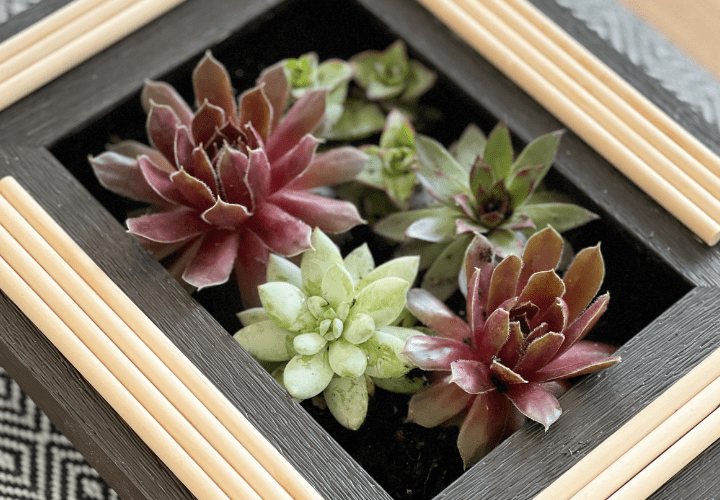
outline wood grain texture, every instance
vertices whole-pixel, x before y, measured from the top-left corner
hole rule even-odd
[[[0,362],[7,371],[52,419],[53,423],[65,434],[106,480],[110,482],[122,498],[152,498],[157,490],[167,491],[167,498],[194,498],[134,432],[78,373],[35,326],[3,295],[0,305]],[[45,208],[54,212],[73,213],[65,208],[86,204],[83,191],[76,189],[64,189],[71,178],[45,150],[19,147],[1,147],[0,152],[0,171],[36,185],[33,194],[43,201]],[[78,229],[82,226],[66,220],[74,237],[78,237]],[[125,461],[118,458],[126,455],[126,450],[133,450],[133,461]]]
[[[274,41],[260,28],[274,13],[260,15],[281,1],[188,0],[184,5],[0,114],[0,173],[16,175],[20,181],[127,294],[309,480],[329,500],[372,500],[389,498],[287,394],[281,391],[213,318],[191,298],[125,233],[122,227],[44,150],[125,102],[135,99],[145,77],[159,78],[177,66],[191,67],[205,49],[225,40],[247,22],[261,50],[272,51]],[[459,500],[502,490],[505,498],[522,498],[546,484],[572,464],[578,454],[616,428],[712,348],[717,320],[712,314],[720,279],[719,250],[708,248],[573,134],[565,134],[554,177],[568,179],[584,200],[608,221],[607,236],[621,238],[640,264],[667,266],[680,276],[672,285],[684,289],[699,287],[624,347],[626,362],[605,374],[588,378],[562,398],[566,414],[544,435],[538,426],[528,425],[437,498],[444,500]],[[0,316],[9,319],[0,341],[0,361],[125,499],[189,498],[186,492],[125,426],[103,408],[103,402],[6,299],[0,305]],[[381,49],[392,37],[403,37],[413,51],[443,73],[442,79],[456,84],[469,97],[447,96],[447,100],[460,99],[459,107],[481,106],[489,111],[478,120],[506,122],[522,142],[563,126],[412,0],[360,0],[359,4],[391,28],[383,37],[370,41]],[[667,485],[668,491],[684,491],[703,482],[711,471],[716,446],[698,459],[699,465]],[[330,26],[308,33],[296,33],[298,52],[314,40],[336,37],[339,30]],[[335,2],[341,25],[349,36],[358,8],[354,2]],[[625,59],[602,44],[597,49],[621,66]],[[217,50],[242,59],[245,52],[225,46]],[[281,4],[306,8],[310,1],[292,0]],[[703,492],[719,488],[712,478]],[[643,88],[654,96],[654,86]]]

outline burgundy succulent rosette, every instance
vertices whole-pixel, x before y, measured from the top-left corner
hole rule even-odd
[[[322,153],[315,153],[320,141],[312,133],[324,123],[326,90],[307,92],[288,108],[290,88],[281,62],[266,69],[258,79],[255,86],[235,98],[228,71],[208,52],[193,71],[193,84],[197,108],[194,112],[172,86],[162,82],[147,81],[142,93],[142,102],[147,114],[147,132],[151,146],[132,141],[121,141],[90,161],[101,184],[116,193],[151,204],[147,214],[127,219],[128,230],[158,259],[170,258],[169,272],[197,289],[225,283],[234,271],[245,307],[259,305],[257,287],[265,281],[267,259],[270,252],[285,256],[294,256],[309,248],[312,229],[317,226],[326,233],[339,233],[363,222],[353,203],[326,198],[310,192],[315,188],[352,180],[365,164],[366,156],[355,148],[341,147]]]
[[[582,340],[608,307],[609,295],[603,294],[592,302],[604,278],[604,266],[599,246],[580,251],[561,279],[555,271],[562,253],[563,241],[556,231],[548,227],[529,239],[521,258],[511,254],[495,266],[491,243],[481,236],[476,238],[470,248],[466,265],[468,279],[467,322],[424,289],[413,289],[408,293],[407,308],[436,335],[415,335],[408,340],[403,352],[420,368],[434,372],[434,383],[411,398],[408,419],[426,427],[447,424],[460,424],[458,447],[466,465],[472,464],[518,428],[527,417],[548,427],[561,415],[561,409],[556,397],[567,388],[566,379],[600,370],[618,363],[620,358],[612,355],[614,348],[604,344]]]

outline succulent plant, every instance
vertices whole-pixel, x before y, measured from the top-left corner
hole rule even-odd
[[[388,114],[385,127],[380,137],[379,145],[369,145],[359,148],[370,157],[364,168],[357,176],[357,180],[368,185],[385,191],[389,198],[400,208],[407,208],[409,200],[415,189],[417,182],[414,167],[417,160],[415,150],[414,130],[410,122],[398,110],[393,110]]]
[[[578,253],[562,279],[554,271],[562,252],[563,240],[555,230],[547,228],[530,237],[521,258],[511,254],[494,266],[492,245],[480,234],[471,245],[465,265],[468,269],[467,322],[450,310],[445,304],[423,289],[412,289],[408,294],[408,309],[437,335],[412,336],[407,342],[403,351],[418,367],[435,372],[435,382],[411,398],[408,419],[426,427],[447,423],[459,423],[460,431],[457,444],[464,463],[470,466],[520,426],[525,416],[548,427],[560,417],[561,409],[557,398],[566,379],[600,370],[618,363],[620,358],[612,355],[614,348],[604,344],[582,340],[607,308],[609,295],[605,293],[592,302],[604,278],[604,265],[599,246],[585,249]]]
[[[411,101],[417,99],[433,85],[437,75],[418,62],[408,58],[406,46],[403,41],[397,40],[383,51],[371,50],[362,52],[352,57],[349,62],[355,66],[355,80],[360,87],[364,89],[367,99],[372,101],[392,99],[396,98],[402,101]]]
[[[416,278],[418,257],[397,258],[376,267],[367,245],[363,244],[343,259],[337,246],[319,229],[312,234],[312,248],[303,252],[299,267],[286,259],[272,254],[268,268],[267,282],[259,287],[262,307],[249,309],[237,314],[244,326],[233,336],[257,360],[283,363],[273,374],[294,398],[303,400],[323,393],[330,411],[341,424],[350,429],[358,429],[366,417],[369,398],[368,385],[386,378],[385,388],[402,390],[402,377],[414,367],[400,352],[407,339],[418,331],[392,325],[404,310],[406,293]]]
[[[354,69],[348,62],[338,59],[331,59],[319,63],[317,53],[311,52],[296,58],[290,58],[283,61],[285,73],[290,85],[290,92],[293,99],[298,99],[310,91],[323,90],[327,92],[325,111],[325,127],[329,128],[337,122],[342,115],[348,90],[348,84],[353,75]]]
[[[559,144],[560,133],[545,134],[531,142],[515,159],[508,129],[500,124],[486,138],[477,126],[469,125],[457,143],[448,151],[438,141],[416,133],[415,144],[418,160],[416,170],[418,179],[438,203],[427,208],[405,211],[389,215],[374,226],[375,232],[397,241],[417,241],[411,250],[425,255],[423,266],[430,266],[421,285],[445,301],[458,287],[458,278],[466,250],[474,234],[485,234],[500,258],[512,254],[519,255],[528,236],[534,232],[549,225],[562,232],[586,223],[598,216],[575,204],[552,201],[552,192],[536,193],[538,187],[550,168]]]
[[[324,123],[326,90],[307,91],[284,115],[290,89],[282,63],[267,68],[258,79],[256,86],[242,93],[236,102],[227,70],[208,51],[193,71],[193,82],[197,108],[195,113],[170,84],[148,81],[142,91],[142,102],[147,114],[147,132],[152,148],[134,141],[122,141],[90,161],[99,182],[116,193],[151,204],[150,213],[126,220],[129,231],[158,259],[174,256],[169,268],[171,274],[198,289],[225,283],[234,269],[244,304],[249,307],[260,303],[256,287],[265,280],[267,259],[270,252],[288,256],[296,255],[309,248],[312,228],[317,226],[330,233],[342,232],[362,221],[354,205],[347,202],[325,198],[309,192],[316,187],[350,180],[359,172],[367,157],[356,148],[342,147],[315,155],[319,140],[311,134]]]

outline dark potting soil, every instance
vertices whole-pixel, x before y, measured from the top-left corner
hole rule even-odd
[[[340,425],[328,410],[316,407],[310,399],[301,404],[337,442],[396,500],[431,500],[463,473],[463,466],[456,444],[459,428],[455,426],[428,429],[413,423],[406,423],[407,409],[410,396],[397,394],[377,388],[370,401],[367,419],[357,431],[348,430]]]

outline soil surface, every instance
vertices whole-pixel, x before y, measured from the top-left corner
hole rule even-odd
[[[377,388],[375,394],[370,401],[367,420],[358,431],[352,431],[344,428],[334,419],[329,410],[318,408],[308,399],[301,404],[336,441],[396,500],[431,500],[463,473],[463,465],[456,445],[458,426],[427,429],[414,423],[406,423],[407,407],[410,396],[397,394]]]

